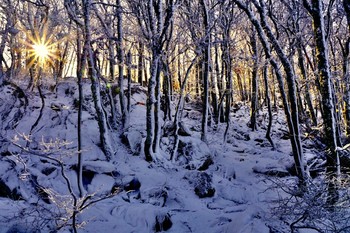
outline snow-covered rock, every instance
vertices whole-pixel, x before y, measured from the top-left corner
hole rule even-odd
[[[178,156],[179,164],[190,170],[205,170],[213,163],[212,158],[211,152],[209,148],[206,143],[205,143],[199,139],[191,137],[180,137],[178,148]]]
[[[168,191],[166,188],[167,187],[154,187],[156,188],[152,188],[144,190],[143,190],[142,194],[142,198],[145,203],[149,203],[156,206],[164,207],[169,196]]]
[[[21,196],[18,194],[16,189],[11,190],[4,181],[0,179],[0,197],[11,198],[9,199],[17,200],[21,199]]]
[[[174,122],[170,121],[169,121],[165,123],[163,129],[163,136],[174,136],[175,134],[175,126]],[[191,130],[189,129],[184,121],[180,121],[179,124],[178,135],[183,136],[191,136],[192,134]]]
[[[257,165],[252,168],[255,173],[263,174],[265,175],[279,177],[283,177],[290,176],[290,173],[286,170],[288,169],[278,166],[272,166],[268,167],[260,166]]]
[[[200,198],[213,197],[215,193],[215,189],[212,185],[212,176],[205,172],[189,172],[185,177],[186,180],[187,178],[189,182],[192,186],[193,184],[195,194]]]
[[[172,226],[173,224],[171,220],[171,218],[169,214],[160,214],[162,215],[157,215],[156,218],[155,228],[155,232],[160,232],[169,230]]]
[[[104,161],[84,161],[83,164],[83,169],[86,170],[92,171],[98,173],[111,173],[115,171],[116,169],[116,167],[111,163]]]
[[[128,146],[133,155],[139,155],[141,151],[142,138],[142,134],[138,131],[134,130],[130,130],[128,131],[123,133],[122,137],[122,141]]]

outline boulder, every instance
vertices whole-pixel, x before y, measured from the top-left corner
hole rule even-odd
[[[92,181],[96,174],[96,172],[88,170],[83,170],[82,175],[82,181],[83,185],[87,190],[88,186],[92,183]]]
[[[199,198],[213,197],[215,193],[215,188],[213,188],[211,182],[212,182],[212,178],[206,173],[198,173],[200,174],[198,177],[197,183],[194,190],[196,194]]]
[[[183,165],[186,169],[191,170],[199,170],[203,171],[209,168],[209,166],[214,163],[213,162],[210,150],[206,143],[205,143],[199,139],[190,137],[180,137],[179,139],[178,152],[178,157],[179,165]]]
[[[99,174],[108,173],[113,173],[116,169],[115,165],[112,164],[112,163],[104,161],[84,161],[83,166],[83,170],[86,171],[91,171]]]
[[[18,193],[16,188],[12,190],[10,189],[4,181],[0,179],[0,197],[3,197],[8,198],[14,200],[18,200],[22,199],[22,196]]]
[[[6,183],[1,180],[0,181],[0,197],[2,197],[11,198],[12,194],[11,190],[10,189],[6,184]]]
[[[122,199],[127,202],[131,202],[135,200],[139,200],[141,197],[140,189],[141,185],[140,181],[135,177],[131,180],[131,181],[126,183],[123,188],[125,192],[122,196]]]
[[[168,192],[166,188],[164,187],[160,187],[162,188],[156,187],[158,188],[153,188],[143,191],[143,195],[142,193],[143,198],[143,202],[151,204],[155,206],[159,206],[164,207],[166,203],[168,196]]]
[[[5,232],[8,233],[39,233],[42,232],[37,229],[31,228],[33,227],[25,224],[16,224],[12,226]],[[2,230],[1,232],[3,232]]]
[[[249,133],[245,132],[240,129],[235,128],[232,130],[236,133],[234,133],[234,137],[239,140],[248,141],[252,140],[251,139]]]
[[[167,122],[166,122],[163,128],[163,136],[165,137],[170,136],[174,136],[175,134],[175,126],[174,122],[170,121],[169,121]],[[178,133],[179,136],[191,136],[192,134],[191,130],[189,129],[183,121],[182,120],[179,124],[179,128]]]
[[[72,80],[67,80],[65,81],[59,82],[56,87],[56,92],[58,96],[72,96],[74,95],[76,90],[77,90],[77,83]]]
[[[185,179],[188,179],[190,184],[192,184],[194,187],[194,191],[196,195],[200,198],[202,198],[213,197],[215,193],[215,189],[212,185],[212,178],[208,173],[204,172],[194,172],[194,173],[186,175]]]
[[[141,186],[141,184],[139,180],[138,180],[135,176],[132,180],[124,185],[124,190],[127,191],[132,191],[139,190]]]
[[[348,174],[350,173],[350,159],[349,155],[344,153],[345,154],[341,153],[340,152],[339,159],[340,157],[340,162],[342,171]]]
[[[191,131],[186,125],[183,121],[179,123],[179,129],[178,134],[181,136],[190,136],[192,135]]]
[[[170,229],[171,228],[173,224],[171,220],[170,214],[166,213],[168,214],[164,214],[158,215],[156,216],[155,231],[156,232],[166,231]]]
[[[204,171],[208,169],[210,165],[214,164],[214,163],[211,157],[208,157],[204,162],[198,169],[198,171]]]
[[[103,174],[115,178],[113,177],[117,177],[120,175],[116,170],[115,166],[111,163],[104,161],[84,161],[83,166],[82,176],[83,180],[82,181],[85,188],[87,189],[88,187],[92,182],[95,177],[99,174]],[[76,172],[78,172],[78,168],[76,164],[70,167]]]
[[[130,151],[134,154],[132,155],[139,155],[141,151],[142,138],[142,134],[138,131],[127,131],[129,132],[125,132],[122,136],[122,142],[129,147]]]
[[[47,167],[41,170],[43,171],[41,171],[44,175],[48,176],[52,174],[53,172],[57,170],[57,168],[53,167]]]
[[[0,155],[5,157],[6,156],[11,156],[14,154],[9,150],[10,142],[7,141],[7,140],[0,138],[0,145],[1,143],[0,151]]]
[[[291,175],[287,169],[282,167],[273,166],[267,167],[259,166],[255,166],[252,168],[254,173],[267,175],[268,176],[281,177],[279,178],[286,177],[287,177]]]

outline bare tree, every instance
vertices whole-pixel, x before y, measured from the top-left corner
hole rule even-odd
[[[231,53],[233,45],[231,45],[232,41],[231,34],[232,36],[232,28],[234,21],[234,8],[231,3],[223,3],[220,7],[222,14],[219,20],[219,24],[222,29],[222,42],[221,46],[222,52],[222,72],[223,74],[221,82],[224,83],[226,82],[226,87],[223,92],[224,93],[220,102],[219,106],[221,106],[225,96],[225,115],[226,127],[224,135],[224,140],[225,142],[229,130],[231,121],[230,116],[231,112],[231,108],[233,97],[233,77],[232,73],[233,67],[232,62],[233,64],[233,59]]]
[[[77,1],[70,1],[66,0],[65,5],[67,12],[70,17],[81,29],[83,33],[84,41],[83,49],[84,53],[78,57],[81,60],[77,63],[79,64],[78,71],[84,70],[84,58],[87,61],[89,69],[89,77],[91,81],[91,89],[95,107],[99,129],[100,137],[101,148],[105,155],[107,160],[111,159],[113,155],[113,151],[112,147],[111,140],[108,129],[105,114],[101,100],[100,83],[97,70],[96,69],[96,60],[92,50],[91,19],[92,5],[90,0],[83,0],[81,9]],[[79,18],[83,15],[83,19]]]
[[[148,82],[147,112],[146,117],[146,129],[147,133],[144,150],[146,159],[148,161],[152,161],[157,159],[157,153],[159,149],[160,135],[160,130],[161,130],[159,113],[160,115],[160,75],[162,56],[165,42],[168,39],[168,35],[175,8],[177,1],[171,0],[165,2],[152,0],[147,1],[135,0],[129,0],[128,3],[137,21],[143,36],[147,42],[148,48],[151,52],[150,76]]]
[[[100,133],[100,141],[102,149],[108,161],[111,159],[113,155],[111,140],[108,130],[107,123],[101,100],[100,88],[100,84],[97,73],[95,61],[93,53],[91,46],[91,28],[90,24],[91,10],[92,10],[91,5],[91,0],[84,0],[83,3],[84,28],[84,39],[85,41],[84,48],[87,52],[88,62],[91,73],[90,77],[91,83],[91,89],[93,97],[99,127]]]
[[[207,141],[208,114],[209,108],[209,85],[210,69],[211,41],[210,30],[211,26],[210,24],[211,18],[210,18],[208,2],[207,0],[199,0],[203,16],[204,33],[203,44],[202,51],[203,49],[203,61],[202,59],[203,65],[203,84],[202,103],[203,107],[202,114],[202,121],[201,140],[205,142]]]
[[[1,31],[0,38],[0,86],[1,86],[6,76],[11,76],[9,75],[14,66],[16,62],[14,55],[12,54],[14,49],[12,44],[11,46],[10,41],[14,40],[14,36],[17,35],[18,31],[15,26],[16,22],[16,17],[17,11],[16,13],[15,5],[9,0],[7,0],[2,3],[0,3],[0,13],[6,20],[7,21],[3,23],[3,27]],[[9,62],[4,56],[6,45],[10,46],[11,53],[12,57],[11,61],[11,65],[7,63]],[[8,73],[7,75],[5,74]]]
[[[346,44],[342,47],[343,59],[343,68],[345,87],[345,116],[346,134],[350,136],[350,69],[349,65],[350,45],[350,38],[348,38],[345,43]],[[343,0],[343,4],[346,15],[347,22],[348,24],[348,33],[350,33],[350,1],[346,0]]]
[[[257,115],[258,107],[258,71],[259,57],[257,44],[255,31],[253,29],[253,31],[250,36],[250,42],[252,50],[253,65],[252,74],[252,85],[251,106],[251,115],[250,126],[253,131],[255,131],[257,127],[256,119]]]
[[[325,138],[327,138],[327,144],[329,151],[327,155],[327,172],[329,175],[330,182],[329,191],[329,201],[333,203],[337,200],[337,193],[333,178],[337,175],[340,175],[340,161],[337,149],[336,124],[334,108],[334,103],[331,79],[331,75],[329,61],[328,47],[326,39],[326,35],[324,17],[323,4],[323,0],[313,0],[310,4],[307,0],[303,0],[304,6],[310,14],[313,20],[314,35],[316,47],[316,60],[318,68],[318,74],[320,81],[320,89],[322,97],[323,115]]]
[[[270,62],[276,73],[277,78],[284,106],[284,109],[287,120],[292,148],[297,174],[302,182],[306,179],[304,170],[303,153],[301,144],[298,108],[297,103],[295,83],[295,75],[290,61],[283,50],[279,42],[273,33],[271,28],[268,23],[266,13],[266,7],[264,1],[257,2],[259,1],[253,0],[252,2],[258,12],[260,17],[260,22],[255,16],[255,15],[251,9],[251,7],[239,0],[234,0],[238,7],[244,11],[254,26],[256,30],[265,52],[265,55]],[[276,52],[283,66],[287,78],[289,103],[284,88],[284,82],[282,74],[280,72],[279,67],[272,55],[270,47],[270,43]],[[268,38],[272,42],[268,43]]]
[[[120,104],[122,116],[122,123],[123,127],[127,126],[127,122],[129,119],[128,114],[127,105],[124,92],[124,58],[123,37],[123,22],[122,7],[121,2],[122,1],[118,0],[116,2],[117,6],[116,10],[117,24],[117,46],[118,68],[119,76],[118,78],[120,91],[119,92]]]

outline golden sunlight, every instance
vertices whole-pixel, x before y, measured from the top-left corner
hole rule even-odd
[[[40,32],[38,31],[30,32],[27,30],[23,30],[25,33],[25,38],[22,42],[27,48],[27,59],[30,61],[27,65],[28,68],[38,65],[42,68],[48,67],[47,64],[54,65],[54,61],[59,58],[56,56],[57,45],[60,41],[54,41],[55,39],[53,34],[48,35],[48,31],[46,27]]]
[[[47,62],[52,63],[55,58],[56,60],[54,45],[55,47],[55,43],[51,43],[51,40],[45,40],[45,37],[37,39],[28,38],[32,41],[30,45],[31,49],[29,49],[29,54],[28,54],[31,59],[30,66],[32,66],[36,61],[40,67],[43,67]]]
[[[31,47],[33,47],[35,55],[38,57],[39,61],[43,61],[43,62],[47,59],[49,55],[49,51],[48,47],[44,44],[35,44]]]

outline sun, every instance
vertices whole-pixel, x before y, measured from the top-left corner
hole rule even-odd
[[[33,46],[32,46],[36,57],[40,60],[38,61],[44,61],[49,57],[50,51],[49,53],[49,48],[44,44],[33,44]]]
[[[60,41],[56,41],[54,34],[49,34],[47,28],[44,28],[41,32],[37,31],[33,31],[23,30],[25,33],[25,38],[22,42],[26,48],[26,56],[28,61],[27,66],[28,68],[37,66],[43,69],[53,66],[55,62],[58,58],[57,53],[57,46]]]
[[[43,68],[48,62],[52,64],[55,59],[57,58],[55,54],[55,43],[52,43],[52,40],[49,38],[42,37],[40,38],[30,38],[28,54],[28,56],[31,60],[29,65],[31,66],[35,64],[37,64],[41,67]]]

